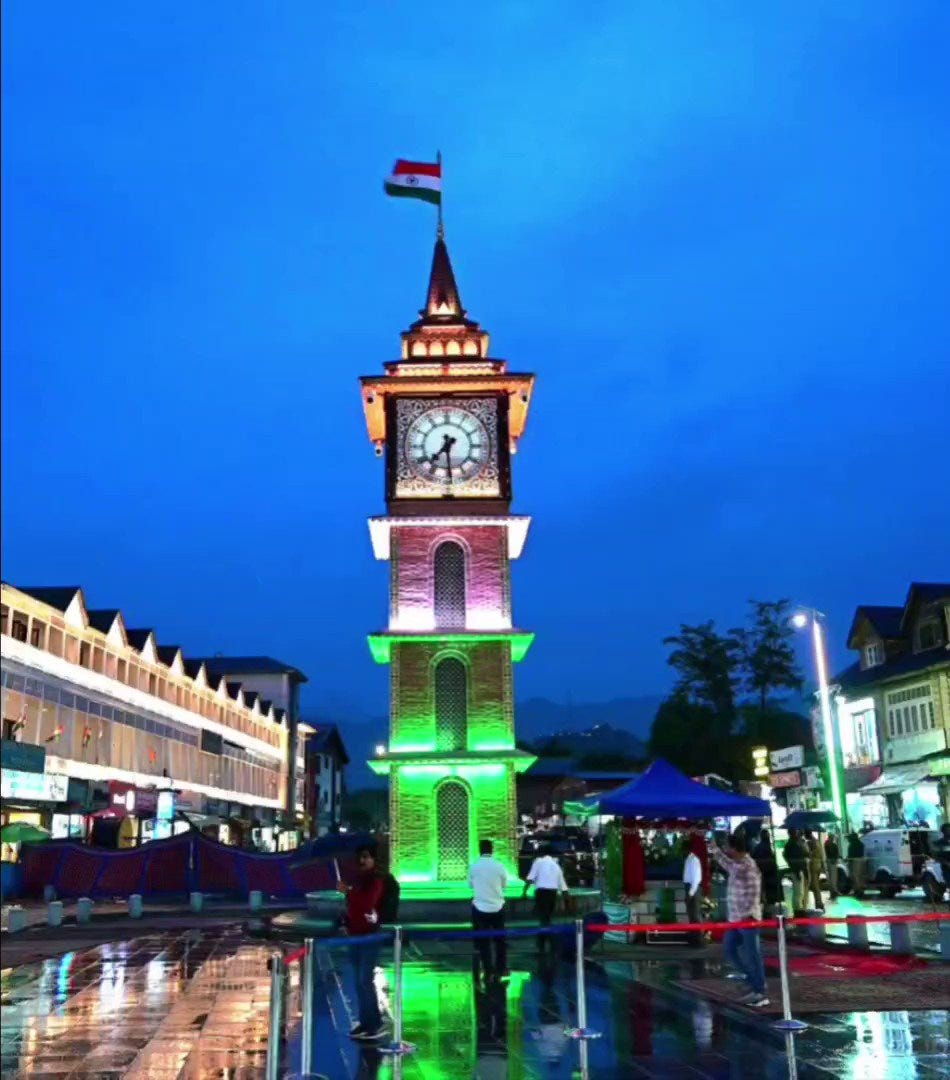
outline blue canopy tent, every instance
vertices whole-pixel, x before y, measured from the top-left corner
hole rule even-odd
[[[693,780],[662,759],[658,759],[641,775],[623,786],[602,796],[599,801],[601,813],[657,821],[686,820],[704,820],[719,817],[742,817],[771,818],[770,804],[765,800],[713,788]]]

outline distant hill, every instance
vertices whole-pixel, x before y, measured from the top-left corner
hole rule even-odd
[[[517,704],[515,712],[518,738],[527,742],[561,733],[589,732],[602,727],[627,732],[645,742],[658,707],[663,699],[659,694],[625,698],[616,698],[606,702],[557,702],[544,698],[531,698]]]
[[[536,743],[560,734],[578,757],[594,754],[613,753],[628,757],[639,757],[645,754],[644,745],[661,696],[617,698],[607,702],[570,703],[556,702],[543,698],[531,698],[515,705],[517,739],[521,742]],[[350,719],[337,719],[348,711],[338,706],[324,714],[322,710],[305,710],[307,720],[316,725],[334,719],[340,730],[351,760],[346,783],[351,790],[368,787],[386,786],[386,779],[374,775],[364,762],[375,755],[375,746],[388,740],[388,720],[385,716],[351,715]]]
[[[627,760],[646,760],[647,748],[645,742],[627,730],[614,728],[607,724],[598,724],[587,730],[556,733],[544,738],[529,741],[539,755],[544,756],[545,750],[556,750],[558,756],[569,756],[575,759],[594,758],[603,759],[605,763],[613,758],[619,762]]]

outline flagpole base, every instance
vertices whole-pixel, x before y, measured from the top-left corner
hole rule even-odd
[[[602,1037],[602,1032],[591,1030],[593,1029],[576,1027],[565,1029],[565,1035],[571,1039],[580,1040],[592,1040]]]
[[[384,1054],[395,1056],[401,1056],[414,1053],[417,1049],[415,1045],[405,1041],[400,1042],[393,1042],[380,1047],[380,1052]]]
[[[794,1019],[779,1019],[770,1024],[774,1029],[793,1033],[797,1033],[805,1030],[810,1026],[802,1021]]]

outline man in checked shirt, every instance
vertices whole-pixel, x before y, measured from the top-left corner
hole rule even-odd
[[[727,917],[730,922],[762,919],[761,873],[748,852],[747,840],[744,833],[737,831],[730,838],[723,853],[713,841],[709,847],[710,855],[728,875],[727,894]],[[768,1005],[764,967],[761,954],[759,929],[737,929],[727,930],[723,941],[726,960],[745,976],[749,991],[738,1000],[744,1004],[758,1009]]]

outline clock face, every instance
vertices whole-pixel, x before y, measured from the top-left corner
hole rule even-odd
[[[412,472],[420,478],[449,486],[464,485],[477,477],[487,463],[490,443],[485,426],[477,416],[464,408],[441,405],[424,412],[408,428],[406,450],[407,462]]]
[[[400,396],[394,403],[395,417],[394,474],[392,478],[392,496],[396,498],[498,498],[502,492],[498,453],[499,406],[497,397],[478,397],[412,398]]]

